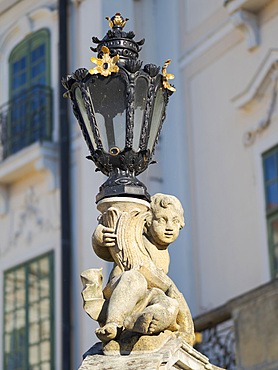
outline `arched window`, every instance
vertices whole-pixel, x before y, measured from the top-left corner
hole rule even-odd
[[[49,31],[45,29],[41,29],[27,37],[15,47],[11,53],[9,60],[9,99],[6,133],[6,144],[5,156],[12,154],[36,141],[51,140],[51,99],[50,78],[50,38]]]

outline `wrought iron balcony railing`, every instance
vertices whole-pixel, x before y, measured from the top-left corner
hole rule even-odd
[[[9,156],[28,146],[37,141],[51,141],[52,131],[52,92],[51,88],[46,86],[37,85],[32,87],[32,88],[21,93],[2,106],[0,108],[0,161],[2,161]]]
[[[229,305],[224,305],[197,317],[194,320],[195,331],[201,334],[199,343],[196,343],[194,347],[209,358],[211,363],[222,368],[229,370],[236,370],[235,339],[234,324],[232,318],[232,314]]]

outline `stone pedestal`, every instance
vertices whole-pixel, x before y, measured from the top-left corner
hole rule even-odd
[[[154,352],[140,351],[132,353],[128,355],[118,355],[112,356],[104,355],[102,349],[102,345],[100,342],[94,345],[89,351],[84,354],[84,359],[79,369],[80,370],[126,370],[124,369],[135,370],[141,369],[148,370],[161,370],[176,369],[199,370],[224,370],[209,363],[209,359],[194,349],[180,338],[175,338],[171,337],[160,349]]]

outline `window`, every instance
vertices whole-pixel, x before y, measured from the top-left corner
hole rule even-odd
[[[53,294],[53,252],[31,261],[5,272],[4,277],[4,370],[54,370],[54,322],[53,311],[54,307]]]
[[[43,29],[34,33],[17,45],[11,53],[9,60],[9,77],[10,81],[9,92],[9,103],[7,109],[6,130],[6,147],[4,151],[4,157],[14,153],[32,143],[39,140],[50,140],[51,134],[51,102],[50,77],[50,39],[48,30]]]
[[[278,145],[276,147],[267,152],[263,154],[264,176],[265,191],[266,207],[266,211],[268,234],[269,253],[270,257],[271,273],[272,278],[274,278],[278,272]]]

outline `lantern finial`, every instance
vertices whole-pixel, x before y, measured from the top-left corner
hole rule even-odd
[[[109,20],[109,26],[113,29],[117,28],[121,28],[122,29],[126,25],[126,21],[130,20],[128,19],[130,18],[126,18],[124,19],[121,15],[121,13],[117,12],[112,18],[108,17],[105,18],[108,20]]]

